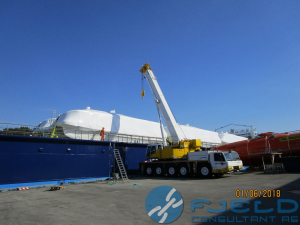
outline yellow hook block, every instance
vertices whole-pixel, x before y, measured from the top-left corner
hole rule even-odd
[[[145,93],[145,91],[143,89],[141,92],[142,99],[144,99]]]

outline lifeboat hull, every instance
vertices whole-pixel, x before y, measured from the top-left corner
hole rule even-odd
[[[227,151],[232,150],[237,151],[239,155],[245,166],[259,166],[263,165],[262,157],[264,153],[270,153],[268,152],[277,153],[281,153],[281,156],[300,156],[300,132],[287,134],[274,134],[271,132],[260,134],[257,138],[224,145],[214,148],[223,151]],[[265,163],[271,163],[271,157],[264,156]],[[275,156],[275,162],[280,162],[279,156]]]

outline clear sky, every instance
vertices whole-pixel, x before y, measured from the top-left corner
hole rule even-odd
[[[144,63],[149,63],[178,122],[205,129],[210,130],[232,123],[255,126],[259,132],[282,132],[300,129],[299,121],[300,75],[300,0],[227,0],[195,0],[191,1],[165,0],[150,0],[71,1],[64,0],[26,1],[0,0],[0,80],[1,102],[0,121],[4,122],[37,125],[42,121],[51,117],[53,107],[57,110],[57,114],[76,109],[85,109],[88,105],[92,109],[105,111],[116,110],[116,113],[143,119],[158,121],[157,111],[148,84],[144,83],[146,93],[145,100],[141,99],[141,76],[139,70]]]

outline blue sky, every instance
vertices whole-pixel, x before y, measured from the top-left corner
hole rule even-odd
[[[209,0],[179,1],[175,0],[97,1],[21,1],[1,0],[0,5],[0,78],[1,104],[0,121],[5,122],[37,125],[43,120],[51,117],[53,107],[57,110],[57,114],[76,109],[83,109],[89,106],[93,109],[105,111],[116,110],[116,113],[148,120],[158,121],[157,111],[148,84],[144,83],[146,94],[144,101],[140,96],[141,86],[141,76],[139,70],[144,63],[149,63],[178,122],[210,130],[232,123],[249,125],[253,125],[261,132],[273,131],[282,132],[300,129],[299,123],[300,43],[300,1],[256,0]]]

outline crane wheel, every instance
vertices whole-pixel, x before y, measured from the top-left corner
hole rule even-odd
[[[187,177],[189,174],[188,166],[186,165],[181,165],[177,168],[180,168],[178,169],[179,171],[179,176],[183,177]]]
[[[198,165],[197,173],[198,175],[199,176],[203,178],[208,178],[212,177],[212,173],[211,166],[209,164],[205,164],[203,165]]]
[[[177,167],[174,165],[170,165],[169,167],[168,165],[167,172],[167,173],[170,177],[174,177],[178,175]]]
[[[155,167],[155,174],[158,176],[163,176],[163,169],[161,165],[159,165]]]
[[[148,176],[152,176],[153,174],[153,170],[152,166],[148,165],[146,165],[145,168],[145,175]]]

